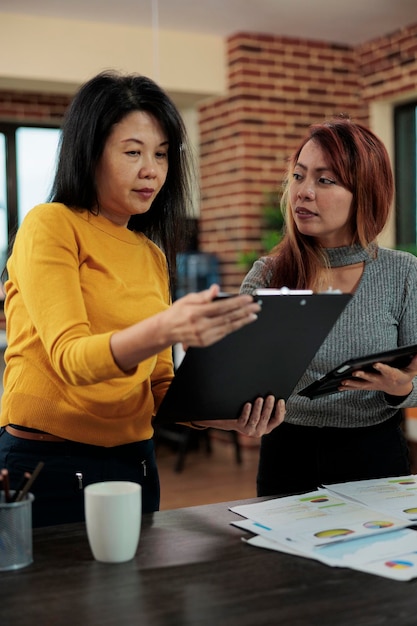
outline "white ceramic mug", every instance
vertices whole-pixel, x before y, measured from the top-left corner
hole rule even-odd
[[[93,555],[96,560],[108,563],[119,563],[131,560],[135,555],[140,537],[142,500],[141,495],[141,485],[127,481],[107,481],[89,485],[84,489],[86,529],[89,542]]]

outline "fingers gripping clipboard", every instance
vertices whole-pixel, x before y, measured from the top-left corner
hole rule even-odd
[[[283,290],[265,289],[256,292],[255,297],[262,300],[262,308],[256,321],[231,334],[209,347],[188,349],[180,365],[154,420],[154,425],[197,420],[237,419],[245,402],[272,394],[277,398],[287,399],[341,313],[352,297],[348,294],[330,293],[314,294],[310,292]]]

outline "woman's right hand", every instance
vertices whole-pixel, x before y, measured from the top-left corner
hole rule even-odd
[[[190,293],[174,302],[170,309],[164,312],[165,317],[170,317],[169,321],[172,331],[172,343],[182,343],[185,349],[190,346],[197,347],[204,347],[213,344],[231,333],[256,320],[257,314],[261,309],[260,305],[249,295],[237,295],[232,297],[216,299],[220,291],[219,285],[212,285],[209,289],[196,293]]]
[[[261,307],[250,295],[239,295],[227,298],[216,299],[220,292],[219,285],[212,285],[209,289],[196,293],[191,293],[177,300],[167,309],[129,327],[114,333],[110,339],[110,345],[113,357],[119,368],[126,372],[130,371],[143,361],[159,353],[170,346],[181,343],[186,350],[189,346],[198,347],[203,347],[211,345],[231,333],[256,320]]]

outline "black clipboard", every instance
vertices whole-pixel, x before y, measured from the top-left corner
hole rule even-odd
[[[255,296],[262,301],[262,309],[256,321],[233,333],[211,346],[203,348],[188,348],[154,420],[155,425],[196,420],[235,419],[239,416],[245,402],[272,394],[277,398],[287,399],[332,327],[352,296],[348,294],[313,294],[309,292],[293,292],[286,290],[260,289]]]
[[[357,370],[371,371],[377,373],[373,368],[374,363],[380,362],[401,369],[406,368],[417,353],[417,344],[404,346],[388,351],[384,351],[361,357],[351,359],[344,362],[321,378],[298,392],[299,395],[305,396],[311,399],[338,392],[342,380],[347,380],[352,378],[352,373]]]

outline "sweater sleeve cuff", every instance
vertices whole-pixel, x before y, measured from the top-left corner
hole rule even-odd
[[[384,393],[385,401],[391,406],[397,406],[401,404],[408,398],[410,394],[409,394],[402,396],[392,395]]]

